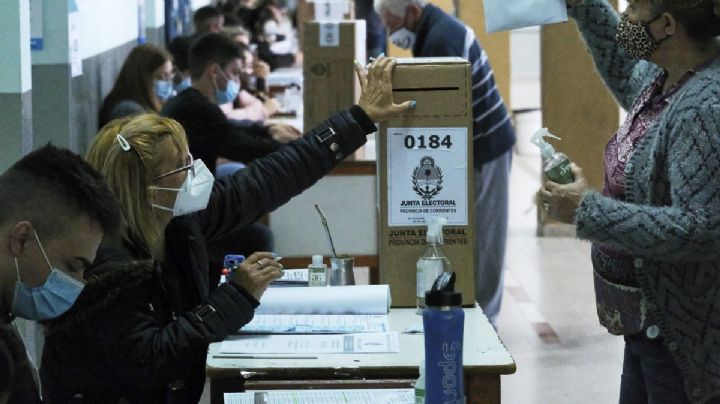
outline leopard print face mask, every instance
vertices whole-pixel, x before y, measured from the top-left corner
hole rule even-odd
[[[660,15],[647,22],[632,23],[626,14],[623,14],[617,28],[615,36],[616,41],[626,52],[629,56],[638,59],[648,59],[660,46],[660,45],[667,37],[659,41],[654,38],[649,32],[648,25],[660,17]]]

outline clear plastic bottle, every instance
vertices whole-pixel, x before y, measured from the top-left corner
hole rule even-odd
[[[556,152],[552,145],[551,145],[544,140],[545,136],[560,140],[560,138],[551,134],[547,128],[541,128],[531,137],[531,142],[540,148],[543,161],[543,171],[548,179],[559,184],[567,184],[576,181],[570,167],[571,161],[564,153]]]
[[[323,255],[312,255],[312,263],[308,267],[308,286],[327,286],[327,268],[323,261]]]
[[[430,290],[436,278],[444,271],[451,271],[450,261],[443,253],[440,247],[443,243],[442,230],[443,226],[447,223],[447,219],[440,217],[429,217],[427,221],[426,250],[417,262],[416,269],[416,296],[417,314],[422,314],[422,311],[425,306],[425,292]]]
[[[419,369],[419,377],[416,382],[414,386],[415,404],[425,404],[425,360],[422,360]]]

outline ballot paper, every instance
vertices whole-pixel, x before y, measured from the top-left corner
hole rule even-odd
[[[308,286],[309,277],[308,276],[308,269],[307,268],[303,269],[283,269],[283,274],[281,278],[274,281],[270,284],[271,287],[280,286]]]
[[[269,288],[263,295],[255,314],[388,314],[391,302],[389,285],[354,285],[352,286],[313,287],[283,288]]]
[[[566,0],[484,0],[484,10],[486,26],[486,31],[489,33],[527,27],[563,22],[568,20],[567,13]]]
[[[414,389],[363,389],[341,390],[329,389],[327,390],[281,390],[265,392],[248,391],[241,393],[224,393],[224,404],[253,404],[260,402],[271,404],[335,404],[339,403],[356,404],[415,404]],[[264,397],[267,401],[255,401],[256,394],[260,398]]]
[[[307,334],[277,335],[237,335],[223,341],[218,352],[221,356],[231,354],[260,354],[264,355],[271,354],[353,354],[376,353],[399,353],[398,332],[388,332],[386,333],[335,334],[311,335]]]
[[[252,321],[239,330],[240,333],[251,333],[258,334],[262,333],[283,334],[302,333],[311,334],[334,333],[350,333],[385,332],[389,331],[388,315],[315,315],[293,314],[289,315],[273,314],[265,315],[255,315]]]

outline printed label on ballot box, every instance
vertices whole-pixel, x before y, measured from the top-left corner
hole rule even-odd
[[[388,128],[388,226],[409,226],[424,225],[426,216],[439,216],[447,218],[447,225],[468,225],[467,127],[455,128]]]

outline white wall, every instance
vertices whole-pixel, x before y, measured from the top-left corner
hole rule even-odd
[[[29,24],[29,0],[5,0],[0,13],[0,54],[2,58],[0,65],[0,93],[23,93],[31,89],[30,29]]]
[[[165,0],[145,0],[146,26],[148,28],[157,28],[161,27],[165,25]]]
[[[80,41],[81,53],[83,60],[137,39],[138,35],[138,8],[137,1],[131,0],[76,0],[81,16],[81,24]]]

